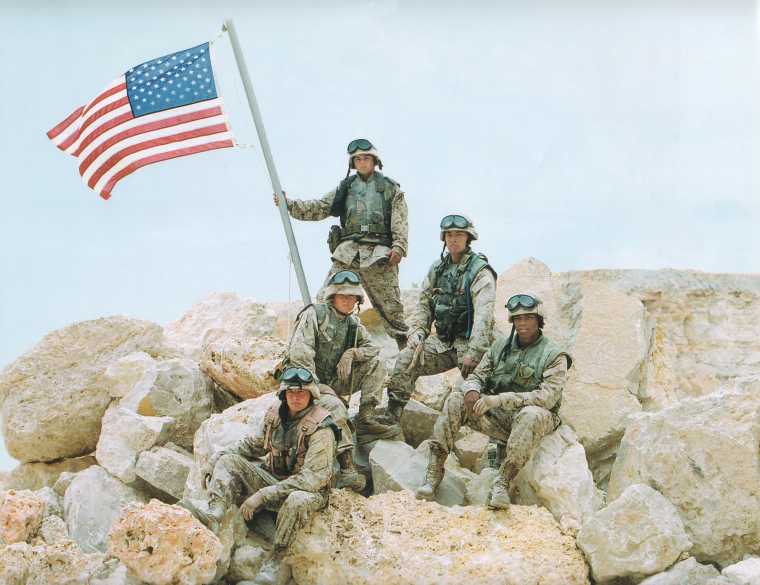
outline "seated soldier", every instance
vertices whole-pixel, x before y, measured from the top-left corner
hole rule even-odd
[[[207,495],[206,506],[199,506],[187,498],[177,502],[217,534],[221,520],[231,504],[239,504],[241,513],[247,522],[260,510],[265,509],[278,512],[273,542],[277,558],[291,542],[296,532],[312,513],[325,507],[334,478],[336,440],[340,433],[326,409],[318,405],[319,390],[310,372],[301,368],[288,368],[283,373],[278,394],[279,401],[269,409],[258,432],[213,455],[202,471]],[[266,456],[265,463],[253,460]]]
[[[298,366],[313,372],[320,386],[320,405],[329,410],[342,435],[336,450],[341,472],[338,478],[338,487],[347,487],[358,492],[363,490],[366,480],[354,467],[352,454],[354,441],[352,429],[349,424],[346,408],[352,392],[361,391],[359,411],[354,421],[357,432],[372,432],[378,428],[374,413],[382,395],[382,386],[385,376],[385,369],[378,357],[380,348],[372,342],[368,332],[354,313],[357,307],[363,300],[363,292],[358,275],[352,271],[344,270],[333,275],[324,291],[326,302],[306,306],[297,318],[295,328],[290,339],[285,363],[289,366]],[[381,431],[387,432],[387,428],[380,426]]]
[[[488,506],[495,509],[508,509],[510,502],[509,493],[512,481],[530,457],[542,438],[556,429],[561,424],[558,414],[567,373],[572,363],[571,358],[542,333],[544,318],[541,301],[537,297],[525,294],[518,294],[511,297],[506,303],[512,328],[511,334],[494,342],[475,370],[463,384],[461,391],[453,391],[446,400],[442,412],[436,421],[430,447],[430,455],[425,482],[417,491],[417,498],[431,500],[444,475],[444,461],[453,447],[460,426],[464,424],[506,444],[506,455],[489,495]]]

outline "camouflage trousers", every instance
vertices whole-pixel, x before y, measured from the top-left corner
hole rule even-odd
[[[360,267],[358,257],[349,265],[334,259],[323,286],[317,294],[317,302],[324,302],[323,292],[331,277],[342,270],[351,270],[357,273],[360,277],[362,285],[373,306],[377,311],[388,335],[395,339],[400,336],[407,336],[407,326],[404,319],[404,311],[400,296],[398,265],[391,266],[386,263],[377,262],[367,267]]]
[[[417,379],[421,376],[427,376],[442,373],[456,367],[461,368],[467,347],[466,340],[457,339],[453,345],[446,344],[433,334],[424,340],[421,355],[415,367],[409,370],[414,354],[414,349],[407,347],[398,354],[393,372],[388,385],[389,402],[393,402],[404,405],[409,401],[414,390]]]
[[[241,505],[248,497],[264,487],[276,484],[280,481],[265,469],[262,464],[252,462],[239,455],[233,454],[224,454],[216,464],[209,484],[208,495],[221,500],[227,507],[233,504]],[[313,513],[326,507],[328,500],[328,493],[315,493],[299,490],[291,492],[283,501],[273,503],[265,508],[277,513],[273,543],[276,549],[281,549],[290,545],[296,533],[308,520]]]
[[[455,440],[460,427],[464,424],[506,444],[506,455],[499,472],[507,481],[511,481],[530,458],[542,438],[554,431],[560,424],[559,416],[544,408],[536,406],[527,406],[517,410],[502,408],[493,408],[480,418],[472,414],[468,414],[464,406],[464,395],[459,391],[453,391],[446,400],[441,414],[436,421],[431,442],[448,454],[453,449]]]

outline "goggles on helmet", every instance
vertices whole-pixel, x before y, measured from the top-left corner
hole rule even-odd
[[[331,277],[329,284],[337,285],[341,285],[347,283],[354,285],[360,285],[360,278],[354,271],[344,270],[340,271]]]
[[[538,301],[533,297],[529,295],[525,294],[516,294],[509,298],[506,303],[506,308],[510,311],[515,311],[518,307],[522,307],[526,309],[531,309],[537,305]]]
[[[440,226],[443,230],[454,228],[465,229],[471,226],[470,221],[466,218],[460,215],[446,215],[441,221]]]
[[[359,150],[368,151],[372,149],[373,147],[372,143],[367,139],[359,138],[351,141],[348,145],[347,150],[348,154],[353,154]]]
[[[313,376],[309,370],[301,367],[287,367],[281,377],[281,382],[283,382],[289,386],[301,386],[313,382]]]

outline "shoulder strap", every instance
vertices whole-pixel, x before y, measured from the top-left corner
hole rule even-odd
[[[345,216],[345,204],[349,189],[354,180],[356,179],[357,175],[355,174],[341,180],[332,203],[330,211],[330,215],[334,217],[341,217],[341,226],[344,226]]]
[[[474,321],[474,309],[471,292],[471,286],[476,277],[483,269],[488,268],[496,279],[496,272],[489,266],[487,257],[481,253],[473,253],[469,259],[465,270],[463,286],[467,305],[467,323],[466,338],[469,339],[471,334]]]
[[[313,305],[315,309],[319,328],[322,326],[327,315],[328,310],[326,305],[324,303],[320,303]]]
[[[358,341],[357,337],[358,333],[358,318],[352,314],[347,317],[348,321],[348,325],[346,338],[344,344],[344,351],[350,348],[355,347]]]
[[[271,440],[273,429],[280,424],[279,404],[272,404],[266,412],[264,419],[265,430],[264,447],[265,451],[270,451],[271,447]]]

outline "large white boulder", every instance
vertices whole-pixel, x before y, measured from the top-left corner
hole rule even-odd
[[[384,493],[367,499],[346,490],[334,490],[327,508],[297,534],[287,560],[292,564],[294,581],[300,585],[331,585],[335,584],[370,585],[387,582],[396,585],[468,584],[473,585],[588,585],[587,567],[572,538],[563,534],[550,514],[542,508],[513,506],[510,512],[492,512],[480,507],[443,507],[435,503],[417,501],[409,491]]]
[[[100,379],[108,366],[122,357],[138,351],[153,353],[161,351],[163,340],[163,329],[154,323],[117,316],[76,323],[47,335],[31,350],[17,359],[0,373],[0,401],[2,405],[2,428],[7,452],[20,461],[49,461],[92,453],[97,443],[102,417],[111,399]]]
[[[724,568],[721,575],[726,578],[732,585],[760,585],[760,558],[756,557],[750,557],[739,562]]]
[[[188,476],[194,465],[194,461],[191,455],[177,448],[159,446],[140,453],[135,468],[136,475],[155,488],[176,499],[181,499]]]
[[[639,585],[731,585],[729,581],[722,577],[717,569],[711,565],[703,565],[698,563],[695,558],[692,557],[678,563],[666,571],[650,577],[641,582]]]
[[[63,503],[65,519],[70,536],[84,552],[105,552],[108,533],[113,523],[127,504],[146,501],[145,495],[122,483],[99,466],[91,466],[76,475],[66,490]]]
[[[660,572],[675,562],[682,553],[690,548],[691,544],[676,510],[660,493],[645,485],[638,484],[629,487],[613,502],[585,523],[578,534],[577,543],[588,559],[595,579],[601,583],[619,577],[640,578]]]
[[[760,395],[750,387],[746,390],[716,393],[705,397],[684,400],[679,404],[656,413],[643,413],[635,416],[627,427],[609,484],[608,499],[613,502],[630,485],[641,483],[653,486],[676,506],[694,546],[691,552],[700,562],[717,562],[723,566],[739,561],[747,554],[760,554],[760,462],[757,454],[760,441]]]
[[[75,473],[97,463],[95,458],[90,455],[61,460],[48,463],[43,462],[21,463],[9,472],[5,482],[5,489],[20,489],[37,490],[43,487],[54,485],[62,473],[69,472]]]

